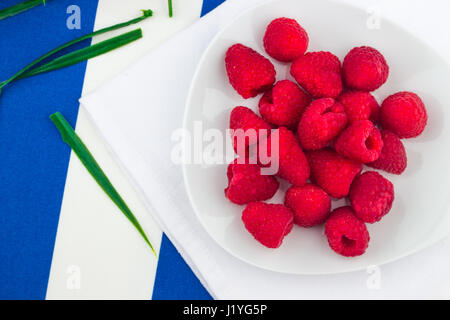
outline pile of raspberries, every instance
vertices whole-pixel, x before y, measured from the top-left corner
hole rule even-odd
[[[259,116],[246,106],[236,106],[230,114],[230,130],[264,130],[269,131],[265,138],[245,142],[247,148],[253,145],[269,144],[271,135],[277,129],[279,140],[279,170],[275,176],[263,175],[259,164],[235,161],[228,166],[227,173],[229,183],[224,195],[233,203],[246,206],[242,213],[242,220],[247,230],[263,245],[270,248],[278,248],[295,225],[306,228],[325,224],[325,233],[330,247],[337,253],[348,257],[361,255],[367,250],[370,237],[365,223],[379,222],[391,209],[394,198],[394,185],[378,172],[369,170],[362,173],[363,165],[400,176],[408,164],[405,149],[400,139],[417,137],[423,132],[427,122],[427,114],[422,100],[413,92],[398,92],[387,97],[380,106],[371,93],[388,81],[389,68],[383,55],[374,48],[367,46],[352,48],[344,58],[342,65],[338,57],[329,52],[307,52],[309,37],[296,20],[278,17],[267,26],[263,41],[266,52],[272,58],[284,63],[291,63],[290,72],[296,83],[289,80],[276,81],[276,71],[270,60],[254,50],[241,44],[234,44],[226,52],[225,63],[230,85],[245,99],[262,94],[259,103]],[[287,180],[292,186],[285,192],[284,204],[270,204],[262,201],[272,198],[279,188],[279,182],[276,177]],[[348,198],[348,205],[331,211],[331,199],[339,199]],[[234,145],[238,141],[232,136]]]

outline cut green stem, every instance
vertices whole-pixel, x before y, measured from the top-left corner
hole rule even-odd
[[[170,17],[174,16],[173,15],[173,11],[172,0],[168,0],[169,16]]]
[[[134,215],[109,180],[91,153],[79,137],[71,126],[60,112],[56,112],[50,116],[50,118],[60,133],[64,142],[70,146],[85,167],[98,184],[108,196],[116,205],[134,226],[157,257],[156,252],[151,244],[142,228]]]
[[[142,29],[136,29],[134,30],[112,38],[98,43],[69,53],[59,57],[45,64],[30,70],[18,77],[17,79],[20,79],[59,69],[79,63],[79,62],[93,58],[113,50],[130,43],[138,39],[142,38]]]
[[[37,6],[41,4],[45,4],[45,0],[28,0],[19,3],[15,5],[0,10],[0,20],[6,19],[6,18],[14,16],[28,10]]]
[[[20,70],[10,78],[0,83],[0,94],[2,89],[2,88],[11,82],[17,79],[22,75],[39,63],[62,50],[80,42],[98,35],[125,27],[139,22],[152,16],[153,14],[152,10],[142,10],[143,14],[139,17],[126,22],[117,24],[109,27],[104,28],[94,32],[87,34],[63,44],[43,55],[26,66]]]

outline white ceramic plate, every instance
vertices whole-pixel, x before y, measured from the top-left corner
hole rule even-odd
[[[403,90],[414,91],[422,97],[428,110],[429,120],[426,130],[419,138],[403,140],[408,154],[408,169],[400,176],[381,173],[393,182],[397,194],[391,212],[378,223],[368,226],[371,237],[369,247],[365,254],[356,258],[344,258],[334,253],[328,246],[322,227],[306,229],[295,226],[278,250],[268,249],[257,242],[245,229],[241,220],[242,207],[230,203],[224,196],[224,189],[227,185],[226,164],[207,166],[199,164],[184,164],[185,181],[190,199],[199,219],[212,238],[231,254],[253,265],[278,272],[298,274],[324,274],[346,272],[386,263],[420,250],[450,234],[450,170],[450,139],[449,124],[450,92],[449,67],[434,51],[407,31],[384,19],[379,31],[367,28],[367,13],[356,8],[326,0],[303,1],[284,0],[269,2],[244,13],[216,36],[204,54],[192,83],[185,116],[185,129],[194,132],[194,121],[201,121],[204,130],[214,128],[225,132],[228,125],[230,109],[239,105],[247,106],[256,111],[259,98],[244,100],[229,85],[224,65],[224,56],[228,47],[237,42],[250,46],[266,56],[262,43],[265,28],[272,19],[283,16],[294,18],[307,30],[310,38],[309,51],[325,50],[333,52],[342,60],[346,53],[355,46],[367,45],[375,47],[383,53],[391,67],[388,82],[374,93],[380,103],[387,95]],[[271,59],[277,69],[277,80],[290,79],[289,66]],[[282,184],[282,188],[269,202],[282,203],[287,184]]]

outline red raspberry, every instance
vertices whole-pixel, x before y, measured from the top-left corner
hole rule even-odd
[[[355,216],[351,208],[352,207],[341,207],[333,211],[325,224],[325,234],[327,237],[329,245],[334,252],[347,257],[352,257],[362,255],[366,250],[370,240],[370,236],[366,226],[362,221]]]
[[[322,52],[309,52],[295,61],[292,65],[290,70],[291,74],[300,85],[314,98],[321,98],[325,97],[336,98],[342,92],[341,65],[339,59],[334,55],[329,52]]]
[[[267,154],[270,158],[268,159],[277,159],[279,168],[277,174],[279,177],[288,181],[292,184],[298,186],[304,185],[310,174],[310,169],[305,155],[302,150],[298,141],[293,132],[284,127],[281,127],[273,131],[271,136],[259,144],[259,153]],[[263,166],[268,166],[268,161],[261,160],[261,155],[259,155],[259,163]],[[272,147],[274,147],[279,152],[273,152]],[[274,161],[270,161],[269,164],[274,165]]]
[[[376,161],[379,157],[384,144],[379,131],[370,120],[362,120],[353,123],[340,134],[335,143],[335,150],[340,154],[348,158],[364,163]]]
[[[375,49],[367,46],[353,48],[344,58],[342,70],[344,81],[347,87],[360,90],[368,91],[372,91],[378,88],[386,82],[389,72],[389,68],[383,55]]]
[[[316,151],[311,151],[306,154],[311,170],[311,180],[331,196],[335,198],[341,198],[347,196],[352,182],[356,175],[360,173],[362,169],[362,164],[353,160],[344,157],[338,154],[329,148]]]
[[[379,105],[375,98],[368,92],[362,91],[352,91],[343,92],[337,99],[344,107],[347,116],[349,124],[360,120],[370,120],[375,123],[378,121]]]
[[[333,140],[347,124],[347,117],[341,104],[330,98],[322,98],[314,101],[307,107],[300,120],[297,131],[298,136],[302,147],[306,150],[315,150],[323,148]]]
[[[266,175],[261,175],[261,168],[256,164],[238,164],[235,159],[235,162],[229,164],[227,171],[228,181],[229,185],[225,190],[225,196],[232,202],[240,205],[256,201],[261,201],[270,199],[276,192],[278,190],[279,184],[275,177]]]
[[[349,199],[356,216],[366,223],[373,223],[378,221],[390,211],[394,198],[394,189],[393,184],[378,173],[374,171],[369,171],[355,178],[350,190]]]
[[[263,95],[259,102],[259,110],[263,118],[270,123],[277,126],[285,126],[292,129],[296,128],[304,109],[311,103],[311,98],[294,83],[288,80],[284,80],[276,83],[274,87]]]
[[[228,49],[225,59],[226,68],[230,83],[237,92],[245,99],[254,97],[259,93],[263,92],[271,88],[275,81],[276,73],[274,67],[270,61],[254,50],[241,44],[235,44]]]
[[[264,46],[268,54],[275,59],[284,62],[291,62],[303,55],[307,50],[309,39],[305,30],[300,26],[296,20],[287,18],[279,18],[272,21],[267,27],[264,38]]]
[[[427,113],[423,102],[417,94],[410,92],[398,92],[388,97],[383,101],[380,112],[380,121],[383,128],[391,131],[396,134],[399,138],[410,138],[418,136],[423,132],[427,122]]]
[[[305,186],[299,187],[293,186],[286,192],[285,199],[285,205],[294,212],[294,222],[303,227],[310,227],[321,224],[326,220],[330,212],[331,206],[331,200],[327,193],[326,193],[320,188],[312,184],[306,184]]]
[[[254,237],[258,241],[265,246],[271,248],[278,248],[281,244],[285,236],[292,230],[293,224],[293,214],[290,209],[280,204],[267,204],[263,202],[252,202],[246,206],[242,213],[242,220],[246,228]]]
[[[230,118],[230,129],[232,129],[231,136],[233,142],[234,150],[239,154],[244,155],[247,151],[248,147],[257,143],[259,137],[267,137],[270,133],[271,127],[268,123],[258,116],[249,108],[241,106],[237,106],[231,111]],[[240,145],[242,142],[243,146]]]
[[[407,165],[407,158],[405,149],[401,141],[395,134],[391,132],[386,130],[382,130],[381,134],[383,142],[383,148],[381,152],[380,157],[374,162],[368,163],[367,165],[374,168],[383,170],[390,173],[396,174],[400,174],[406,169]]]

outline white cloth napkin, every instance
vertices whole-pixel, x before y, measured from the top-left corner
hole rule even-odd
[[[149,53],[141,60],[91,94],[80,99],[119,162],[132,180],[136,188],[141,194],[149,210],[197,276],[213,297],[217,299],[307,299],[426,298],[450,298],[450,238],[419,253],[384,266],[380,269],[326,276],[299,276],[282,274],[263,270],[249,265],[231,256],[213,241],[199,223],[188,200],[184,185],[181,166],[174,164],[169,160],[173,143],[170,139],[174,130],[181,127],[186,97],[194,71],[201,55],[214,35],[244,10],[261,1],[257,0],[228,0],[218,8]],[[374,10],[409,29],[438,49],[445,56],[450,56],[448,22],[445,16],[449,11],[448,1],[434,1],[432,9],[429,1],[355,1],[347,0],[368,10],[368,14]]]

